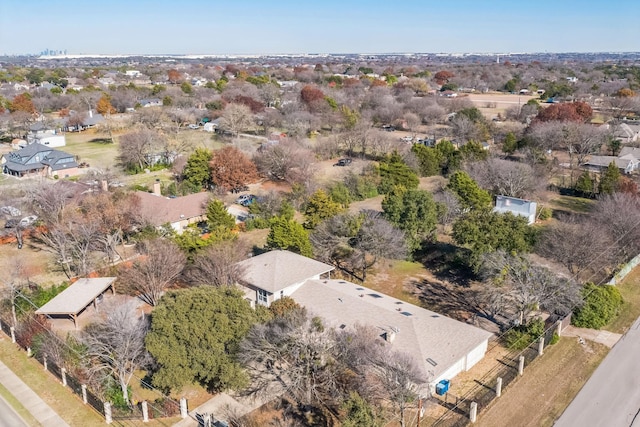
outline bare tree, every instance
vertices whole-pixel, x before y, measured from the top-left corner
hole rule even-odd
[[[337,215],[330,218],[318,225],[310,237],[314,248],[314,253],[318,258],[335,266],[360,280],[364,281],[368,270],[382,259],[401,259],[407,256],[407,243],[403,232],[395,227],[382,217],[380,213],[373,211],[365,211],[356,215],[347,214]]]
[[[507,297],[505,301],[506,305],[503,309],[503,313],[507,318],[510,311],[520,316],[520,322],[526,323],[531,313],[540,308],[553,314],[566,315],[577,305],[582,301],[579,284],[571,279],[561,277],[556,275],[546,268],[532,263],[526,258],[515,256],[500,250],[495,252],[484,254],[480,270],[480,275],[488,280],[489,286],[498,286]]]
[[[43,181],[35,185],[28,187],[27,192],[32,207],[39,218],[47,224],[58,224],[62,219],[62,215],[65,208],[71,201],[72,192],[68,187],[60,183],[51,183]]]
[[[289,139],[264,148],[255,154],[254,161],[259,171],[262,175],[274,180],[282,181],[286,181],[290,183],[305,183],[312,177],[312,166],[314,162],[314,157],[312,151],[304,147],[297,141]]]
[[[222,128],[229,130],[234,136],[238,136],[241,131],[245,130],[251,126],[253,122],[250,108],[242,104],[231,103],[226,106],[221,118],[221,124]]]
[[[163,147],[166,146],[166,138],[158,132],[148,129],[143,128],[124,135],[119,138],[119,154],[117,158],[118,162],[125,168],[137,168],[141,170],[152,165],[163,161],[168,162],[168,159],[163,158]]]
[[[141,259],[135,262],[132,267],[124,271],[121,276],[122,282],[136,292],[143,301],[153,306],[156,305],[166,289],[179,275],[182,271],[186,262],[185,256],[177,246],[172,242],[160,239],[143,242],[140,249],[142,254]]]
[[[236,284],[245,271],[236,263],[244,259],[249,247],[238,242],[225,242],[218,245],[212,246],[206,249],[201,253],[195,256],[193,264],[188,267],[185,274],[189,283],[193,285],[226,286]]]
[[[86,346],[90,373],[100,373],[113,376],[119,383],[125,401],[130,405],[130,397],[128,393],[128,386],[135,371],[144,366],[148,361],[148,354],[145,349],[144,340],[149,326],[144,316],[139,316],[137,308],[133,300],[124,304],[120,304],[107,308],[105,317],[96,323],[89,325],[82,333],[81,340]]]
[[[502,195],[521,198],[526,197],[530,197],[536,190],[544,188],[546,180],[542,179],[541,174],[536,172],[533,167],[527,164],[496,158],[490,158],[483,162],[477,162],[471,163],[466,166],[466,170],[473,179],[482,187],[497,195]]]
[[[615,246],[611,246],[611,251],[617,260],[625,262],[640,253],[640,199],[632,194],[619,192],[602,197],[596,205],[592,213],[594,221],[601,227],[606,230],[609,236],[613,239]]]
[[[573,274],[585,273],[589,274],[594,271],[598,271],[612,267],[616,260],[614,256],[616,245],[606,226],[595,221],[587,219],[577,219],[574,215],[553,224],[543,230],[536,244],[536,252],[543,256],[550,258],[562,264]]]
[[[405,413],[416,402],[425,391],[423,388],[429,379],[427,375],[418,365],[415,358],[408,354],[387,349],[378,354],[372,365],[372,372],[380,385],[381,397],[395,408],[401,426],[406,427]]]
[[[246,367],[251,379],[251,385],[247,392],[253,395],[271,396],[285,394],[289,394],[305,405],[325,405],[336,396],[338,378],[333,353],[335,342],[333,330],[325,327],[320,318],[311,318],[304,309],[296,309],[286,317],[279,317],[265,324],[257,324],[249,332],[240,346],[239,359]]]

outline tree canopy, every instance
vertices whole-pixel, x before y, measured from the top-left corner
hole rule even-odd
[[[227,287],[214,288],[205,286],[178,290],[166,294],[151,315],[151,327],[146,339],[146,347],[158,364],[158,368],[153,374],[153,385],[166,390],[178,389],[185,385],[195,381],[212,391],[239,388],[246,385],[247,378],[241,367],[234,358],[240,342],[255,323],[259,321],[259,312],[252,309],[240,290]]]
[[[410,249],[415,250],[421,247],[422,243],[426,240],[431,240],[435,237],[434,234],[437,222],[437,210],[435,201],[429,192],[423,190],[413,189],[406,190],[401,187],[396,187],[393,191],[386,196],[382,203],[385,218],[405,233],[408,243]]]

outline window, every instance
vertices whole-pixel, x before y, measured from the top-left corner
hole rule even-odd
[[[258,304],[263,305],[268,305],[268,295],[267,291],[260,289],[259,288],[257,292],[258,300]]]

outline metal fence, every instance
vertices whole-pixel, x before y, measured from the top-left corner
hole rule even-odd
[[[448,408],[447,412],[434,422],[433,426],[444,427],[458,427],[467,426],[470,422],[469,416],[472,402],[477,403],[477,415],[481,414],[497,396],[496,393],[497,379],[502,377],[502,390],[506,389],[519,375],[518,371],[521,355],[524,359],[524,369],[539,356],[539,339],[533,342],[523,350],[512,350],[500,359],[496,365],[482,377],[476,380],[476,385],[462,397],[447,398],[439,403]],[[549,344],[557,330],[557,322],[546,327],[543,335],[545,348]]]

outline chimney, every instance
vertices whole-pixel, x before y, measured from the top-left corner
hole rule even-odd
[[[153,185],[153,194],[159,196],[161,196],[161,184],[158,179]]]
[[[385,340],[390,343],[394,343],[392,342],[394,341],[396,336],[396,332],[394,331],[389,331],[385,332]]]
[[[108,181],[106,180],[101,180],[101,187],[102,191],[108,192]]]

